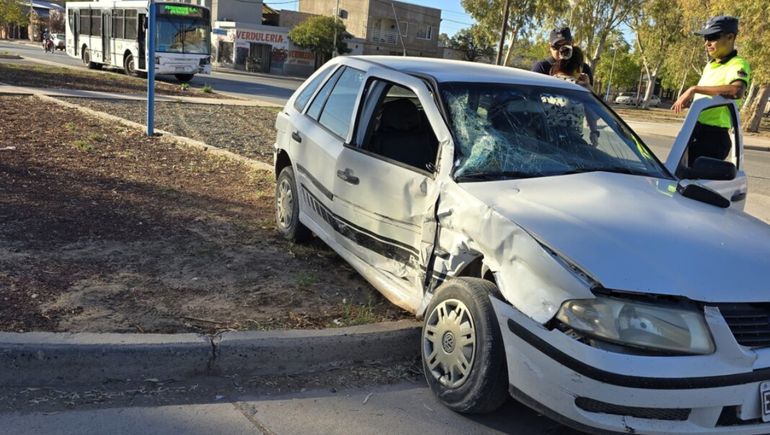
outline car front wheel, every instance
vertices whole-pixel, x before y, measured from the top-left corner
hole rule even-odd
[[[291,166],[287,166],[281,170],[277,180],[275,196],[275,203],[276,223],[279,233],[286,239],[293,242],[301,242],[309,239],[311,235],[310,230],[301,223],[299,219],[299,197],[297,193],[296,180]]]
[[[488,296],[497,292],[496,286],[491,282],[475,278],[458,278],[447,282],[438,289],[426,312],[422,332],[422,360],[426,379],[432,391],[443,404],[455,411],[463,413],[486,413],[498,409],[507,399],[508,380],[504,346],[493,308]]]

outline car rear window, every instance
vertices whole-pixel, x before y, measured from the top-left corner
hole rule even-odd
[[[294,106],[298,111],[302,112],[317,88],[320,86],[329,75],[329,74],[334,68],[328,67],[324,69],[304,87],[294,102]]]

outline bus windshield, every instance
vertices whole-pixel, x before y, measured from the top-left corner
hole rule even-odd
[[[169,16],[159,15],[157,18],[157,42],[156,51],[161,52],[195,54],[210,54],[210,45],[209,41],[210,29],[210,24],[208,19],[176,16]]]

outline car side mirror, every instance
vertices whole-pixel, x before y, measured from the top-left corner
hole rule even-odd
[[[736,178],[737,174],[737,167],[731,162],[708,157],[701,156],[696,159],[692,167],[683,169],[681,178],[708,180],[732,180]]]

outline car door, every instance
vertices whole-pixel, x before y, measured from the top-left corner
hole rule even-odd
[[[665,164],[668,170],[673,174],[681,173],[680,169],[686,165],[687,157],[687,147],[699,116],[703,111],[719,107],[725,107],[729,111],[732,124],[730,131],[730,136],[732,143],[732,147],[726,159],[734,164],[738,170],[735,178],[731,180],[697,180],[702,184],[718,192],[723,196],[731,201],[731,207],[743,210],[745,203],[748,188],[747,177],[745,171],[743,141],[740,128],[739,113],[734,102],[721,97],[704,98],[694,101],[683,124]]]
[[[307,226],[328,243],[334,242],[336,222],[333,217],[332,208],[333,196],[332,191],[335,178],[333,169],[348,136],[354,112],[354,107],[361,89],[365,73],[361,70],[344,66],[337,69],[316,93],[306,110],[291,117],[289,154],[293,160],[300,204],[300,220]]]
[[[341,151],[335,165],[334,210],[340,221],[338,242],[376,270],[391,283],[396,283],[404,293],[388,297],[398,305],[416,308],[421,298],[425,281],[425,272],[431,259],[436,229],[435,208],[439,191],[437,177],[440,160],[446,162],[447,156],[440,158],[440,143],[449,143],[449,134],[436,107],[433,94],[423,80],[405,74],[373,67],[367,80],[354,137]]]

